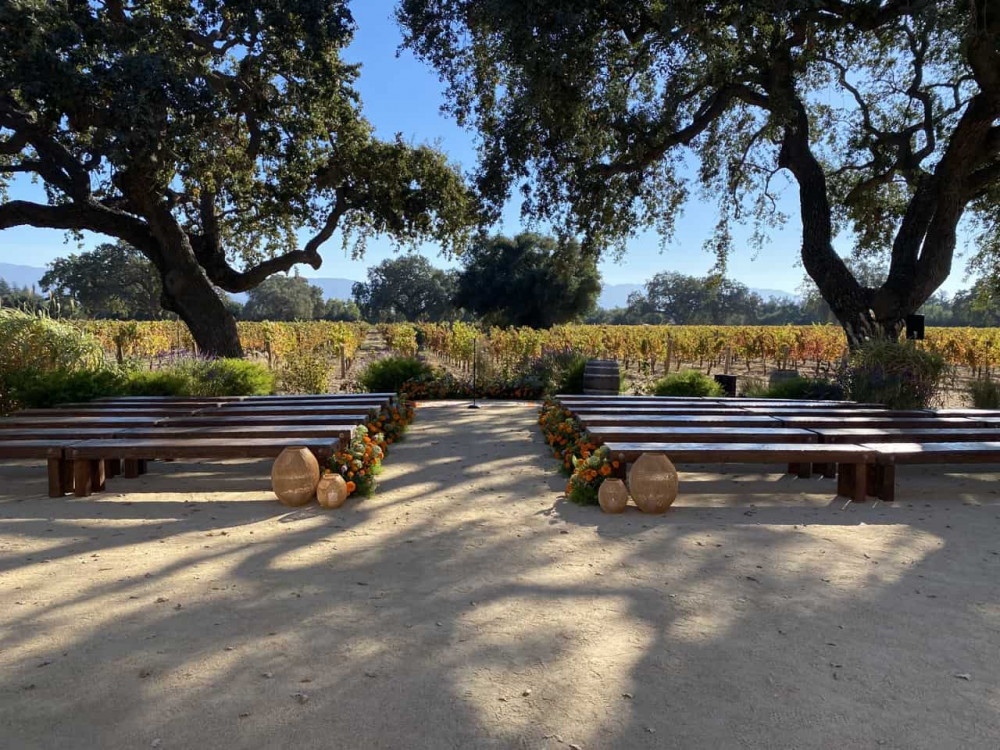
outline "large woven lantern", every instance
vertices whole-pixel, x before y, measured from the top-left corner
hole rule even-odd
[[[305,447],[291,447],[283,450],[274,462],[271,475],[273,490],[282,504],[292,507],[304,506],[314,497],[320,478],[320,468],[316,457]]]
[[[333,509],[341,507],[346,501],[348,494],[346,482],[341,475],[329,472],[325,472],[320,479],[316,489],[316,495],[319,503],[323,508]]]
[[[643,453],[633,465],[628,477],[628,487],[635,503],[643,512],[655,514],[664,513],[675,500],[678,492],[678,477],[675,467],[665,454]]]
[[[615,478],[609,478],[604,480],[600,486],[598,493],[598,500],[603,512],[616,514],[624,512],[626,508],[628,500],[628,490],[625,484],[621,479]]]

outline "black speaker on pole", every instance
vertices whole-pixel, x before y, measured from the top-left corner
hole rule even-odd
[[[925,332],[925,316],[921,314],[912,314],[906,316],[905,325],[906,323],[906,338],[912,340],[923,340]]]

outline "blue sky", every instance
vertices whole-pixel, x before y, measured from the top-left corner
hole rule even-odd
[[[410,141],[436,143],[467,172],[475,165],[475,138],[439,112],[443,87],[436,74],[406,52],[396,55],[402,37],[392,17],[393,0],[365,0],[351,4],[358,26],[355,41],[344,57],[362,65],[359,86],[366,114],[382,138],[392,138],[397,132]],[[664,248],[655,233],[642,234],[630,241],[625,259],[602,263],[601,270],[605,283],[641,283],[659,271],[671,270],[700,276],[710,269],[715,259],[701,248],[717,221],[713,203],[702,204],[695,195],[677,224],[676,238]],[[796,192],[792,186],[785,191],[780,208],[792,218],[783,229],[770,231],[770,241],[755,258],[750,248],[737,251],[730,263],[729,276],[749,286],[794,292],[805,275],[798,261],[799,235]],[[19,228],[0,232],[0,261],[40,266],[77,249],[76,242],[67,243],[62,231]],[[355,262],[345,255],[338,237],[324,247],[324,264],[318,272],[306,267],[300,269],[303,275],[363,279],[367,268],[394,253],[388,240],[377,239],[369,243],[365,259]],[[12,189],[12,198],[45,200],[41,188],[22,179]],[[512,234],[522,228],[516,205],[510,204],[497,231]],[[955,269],[943,288],[950,293],[965,285],[963,263],[956,258]],[[455,262],[439,257],[434,246],[420,249],[439,266],[455,266]],[[104,240],[92,235],[86,238],[84,248]]]

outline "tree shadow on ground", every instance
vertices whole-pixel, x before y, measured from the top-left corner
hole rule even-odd
[[[451,405],[426,410],[407,441],[392,450],[379,495],[332,513],[286,509],[251,492],[193,503],[156,497],[179,483],[173,475],[149,476],[147,491],[113,500],[2,502],[0,673],[0,718],[14,747],[160,746],[164,747],[525,748],[798,747],[981,747],[999,732],[996,579],[983,576],[983,565],[999,571],[995,501],[977,508],[947,499],[931,507],[847,507],[778,481],[747,495],[726,479],[713,480],[720,493],[697,491],[664,516],[608,516],[555,499],[563,486],[525,408],[493,405],[479,417]]]

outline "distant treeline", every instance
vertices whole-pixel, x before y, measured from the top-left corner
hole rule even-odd
[[[558,323],[584,322],[593,324],[766,325],[837,323],[836,318],[811,281],[801,285],[798,298],[766,299],[736,281],[715,276],[697,277],[671,272],[657,273],[621,307],[602,309],[596,307],[601,281],[593,260],[586,257],[575,242],[563,243],[526,232],[513,238],[496,236],[472,245],[464,256],[461,270],[436,269],[423,255],[403,254],[370,267],[366,281],[354,284],[351,300],[325,299],[322,289],[297,275],[274,275],[249,292],[244,305],[219,292],[237,319],[253,321],[365,320],[374,323],[472,321],[493,325],[545,328]],[[0,306],[43,312],[54,317],[148,320],[174,317],[160,306],[160,277],[142,255],[123,243],[102,245],[92,251],[53,261],[40,281],[41,290],[12,286],[0,278]],[[1000,326],[1000,310],[990,285],[981,281],[951,296],[937,293],[921,309],[929,326]],[[881,269],[855,268],[870,287],[880,284]]]

